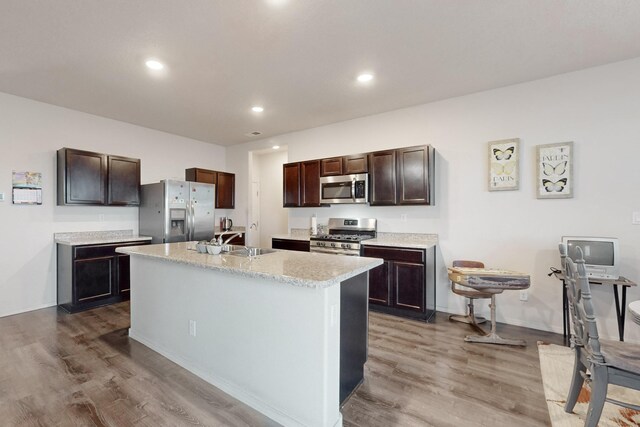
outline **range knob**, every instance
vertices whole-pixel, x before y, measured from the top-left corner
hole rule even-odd
[[[332,242],[331,245],[331,247],[335,247],[335,243]]]
[[[343,248],[348,249],[350,248],[350,245],[346,243],[344,243],[340,246]]]

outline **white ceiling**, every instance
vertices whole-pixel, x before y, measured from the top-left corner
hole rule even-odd
[[[521,82],[640,56],[640,1],[626,0],[231,0],[0,0],[0,91],[222,145],[248,141],[247,132],[261,131],[261,138]],[[155,75],[143,66],[146,58],[155,57],[167,63],[165,72]],[[377,77],[371,86],[356,85],[355,76],[366,69]],[[258,116],[249,110],[253,104],[264,105],[265,111]]]

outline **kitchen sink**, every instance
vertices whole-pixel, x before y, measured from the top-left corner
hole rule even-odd
[[[228,253],[241,250],[244,250],[245,246],[241,245],[225,244],[227,245],[223,245],[222,248],[221,252],[224,253]]]
[[[264,248],[250,247],[245,248],[241,246],[238,247],[242,249],[239,249],[228,252],[229,255],[239,256],[246,257],[250,257],[262,255],[272,253],[277,251],[273,249]]]

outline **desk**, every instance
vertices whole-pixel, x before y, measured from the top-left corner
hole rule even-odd
[[[590,278],[588,281],[590,285],[604,285],[613,286],[615,305],[617,318],[619,337],[619,341],[624,341],[625,314],[626,312],[626,292],[628,287],[637,286],[637,284],[624,277],[620,276],[618,280],[608,279],[602,279]],[[563,332],[565,343],[568,343],[568,337],[570,334],[570,324],[569,315],[568,298],[565,277],[562,272],[553,271],[554,276],[563,282]],[[622,300],[620,303],[618,286],[622,286]]]

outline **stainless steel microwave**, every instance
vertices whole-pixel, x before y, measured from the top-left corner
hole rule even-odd
[[[340,204],[355,203],[364,204],[368,202],[368,174],[353,174],[349,175],[320,177],[320,204]]]

